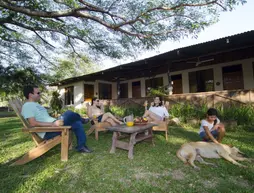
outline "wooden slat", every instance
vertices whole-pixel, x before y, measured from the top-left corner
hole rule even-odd
[[[23,157],[12,164],[10,165],[13,166],[18,165],[22,165],[31,161],[39,157],[45,153],[58,144],[61,143],[61,136],[58,136],[50,140],[46,140],[48,141],[42,145],[36,147],[31,150],[23,156]]]
[[[68,161],[68,156],[69,142],[68,143],[69,137],[69,131],[70,130],[66,129],[62,132],[61,137],[61,161]]]
[[[142,135],[141,137],[141,135],[138,137],[136,137],[135,141],[138,142],[142,141],[146,139],[151,139],[153,137],[150,133],[150,135]]]
[[[21,109],[18,109],[17,106],[19,106],[20,102],[18,102],[16,101],[20,99],[13,99],[15,100],[10,100],[9,103],[11,107],[12,107],[16,114],[19,118],[24,126],[24,127],[28,129],[30,126],[26,120],[25,120],[21,114]]]
[[[44,141],[46,140],[44,140],[37,135],[36,133],[32,133],[31,136],[32,134],[32,138],[36,145],[37,146],[38,146]]]
[[[116,147],[127,150],[129,150],[129,143],[122,141],[117,140],[115,146]]]
[[[32,138],[35,143],[37,147],[34,148],[27,153],[20,159],[12,164],[12,166],[15,165],[22,165],[31,161],[42,155],[58,144],[62,142],[61,151],[61,160],[63,161],[67,161],[68,159],[68,149],[72,147],[71,142],[71,138],[69,141],[69,131],[71,128],[70,126],[52,127],[31,127],[26,119],[25,120],[21,114],[22,106],[23,104],[21,100],[17,99],[14,99],[9,101],[10,105],[13,109],[21,121],[24,126],[22,129],[23,132],[27,132],[31,134]],[[37,132],[62,132],[62,135],[60,135],[54,138],[49,140],[45,140],[41,138],[37,135]]]
[[[37,128],[33,128],[33,127],[29,129],[26,129],[25,131],[30,133],[41,132],[61,132],[65,130],[66,129],[71,129],[71,127],[69,126],[67,127],[61,128],[63,127],[55,128],[55,127],[51,129],[50,127],[42,127],[38,128],[37,126]]]

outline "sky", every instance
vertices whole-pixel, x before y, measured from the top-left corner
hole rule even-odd
[[[137,58],[135,60],[140,60],[146,58],[176,49],[200,43],[209,41],[236,34],[241,33],[252,30],[254,30],[254,0],[247,0],[246,4],[237,6],[236,9],[231,12],[224,12],[220,14],[219,22],[208,27],[203,31],[199,34],[197,39],[188,38],[182,39],[176,42],[170,41],[165,42],[161,44],[158,48],[152,51],[145,51]],[[128,59],[124,59],[115,61],[109,59],[102,61],[103,69],[110,68],[121,64],[125,64],[134,60]]]

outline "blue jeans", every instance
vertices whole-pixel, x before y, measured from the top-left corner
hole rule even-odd
[[[81,150],[86,144],[86,135],[84,131],[83,125],[81,120],[81,116],[77,113],[73,112],[69,110],[62,114],[64,121],[64,126],[71,126],[74,133],[77,139],[77,145],[76,149],[79,150]],[[50,139],[56,136],[61,134],[61,132],[47,132],[44,137],[44,139]]]
[[[206,138],[206,134],[205,131],[203,131],[199,134],[201,138],[201,139],[205,141],[209,141],[207,140],[206,140],[205,136]],[[211,131],[211,135],[212,134],[214,138],[217,138],[219,134],[220,133],[216,130],[212,130],[214,131]]]

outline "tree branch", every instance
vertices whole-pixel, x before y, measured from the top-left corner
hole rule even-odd
[[[15,11],[31,16],[35,16],[49,18],[69,17],[71,16],[75,17],[79,17],[92,20],[106,27],[107,28],[124,33],[131,36],[137,36],[145,38],[147,38],[147,36],[135,33],[125,30],[120,27],[124,26],[129,25],[136,23],[138,21],[144,24],[144,21],[140,18],[143,16],[153,11],[158,10],[170,11],[178,9],[182,7],[200,7],[218,3],[217,2],[217,0],[212,1],[204,3],[194,4],[181,4],[171,7],[167,7],[161,6],[149,9],[144,12],[140,13],[135,19],[127,21],[126,19],[117,15],[111,14],[111,13],[93,5],[86,2],[82,0],[79,0],[79,2],[86,6],[84,7],[74,8],[61,11],[53,11],[49,12],[43,11],[37,11],[31,10],[27,8],[11,5],[5,2],[0,2],[0,6]],[[124,21],[117,24],[115,24],[109,23],[98,17],[90,14],[86,11],[94,11],[103,13],[107,14],[112,17],[117,17]]]

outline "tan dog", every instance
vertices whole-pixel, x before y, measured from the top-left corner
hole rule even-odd
[[[194,163],[195,160],[200,161],[198,162],[211,165],[215,165],[214,164],[206,162],[201,157],[206,158],[222,158],[221,157],[229,161],[234,164],[243,167],[245,166],[241,164],[236,161],[253,161],[253,159],[243,157],[244,153],[241,152],[238,148],[229,146],[224,144],[218,144],[211,142],[191,142],[189,143],[183,144],[179,150],[177,152],[177,157],[185,163],[189,163],[196,169],[200,169]]]

